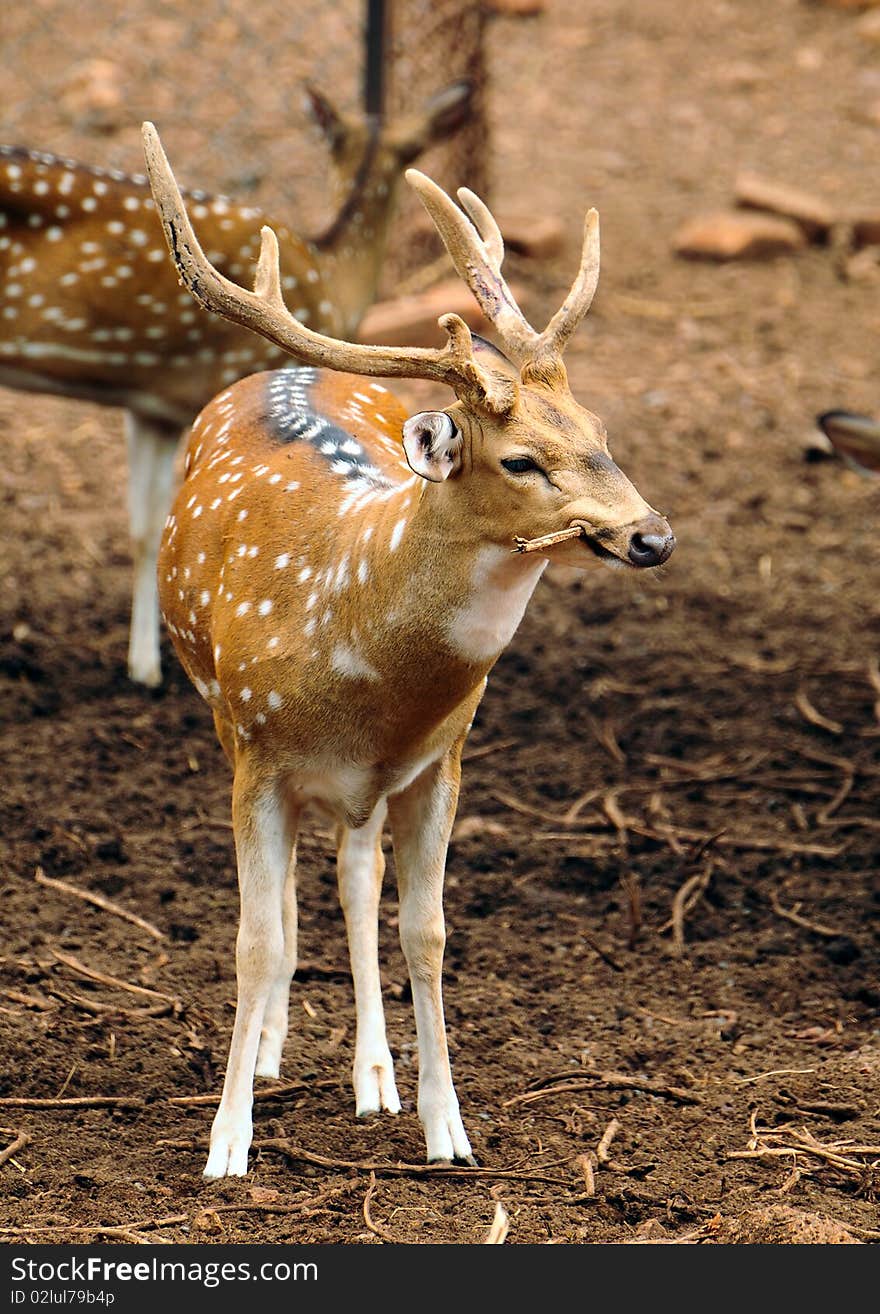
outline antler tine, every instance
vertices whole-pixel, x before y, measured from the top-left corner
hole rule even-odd
[[[497,222],[488,207],[477,194],[467,187],[458,188],[457,194],[461,204],[476,228],[484,244],[486,252],[500,276],[500,268],[504,258],[505,250],[503,237]]]
[[[281,289],[280,256],[277,236],[271,227],[264,225],[261,229],[261,247],[254,279],[254,294],[277,308],[285,308]]]
[[[440,321],[449,338],[443,349],[377,347],[334,339],[308,329],[286,309],[281,290],[278,242],[272,228],[264,227],[253,293],[224,277],[207,259],[193,231],[180,192],[154,125],[145,121],[142,130],[148,176],[169,248],[183,282],[203,307],[255,331],[309,365],[369,376],[423,378],[443,383],[491,410],[505,410],[511,403],[506,391],[483,371],[474,357],[469,330],[459,317],[447,314]]]
[[[569,294],[540,336],[539,354],[560,358],[566,343],[576,327],[589,311],[598,284],[600,261],[599,216],[595,208],[591,208],[585,217],[584,234],[580,267]]]
[[[500,270],[504,252],[503,241],[497,224],[485,205],[475,194],[464,189],[459,193],[467,214],[435,183],[420,171],[411,168],[406,171],[406,179],[418,194],[446,246],[458,274],[467,284],[484,313],[497,331],[509,353],[520,366],[532,358],[540,337],[522,314]]]

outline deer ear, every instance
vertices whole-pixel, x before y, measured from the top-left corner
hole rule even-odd
[[[315,87],[307,83],[304,86],[305,108],[332,148],[338,147],[344,139],[346,130],[344,119],[329,99]]]
[[[408,464],[415,473],[432,482],[442,482],[461,466],[462,436],[447,413],[441,411],[419,412],[407,419],[403,427],[403,444]]]
[[[396,123],[392,133],[398,156],[403,165],[411,163],[431,145],[451,137],[467,120],[473,109],[474,91],[472,84],[464,80],[449,85],[429,98],[422,108],[415,111],[404,120]]]

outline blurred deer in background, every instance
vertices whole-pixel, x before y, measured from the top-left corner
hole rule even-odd
[[[549,557],[582,567],[596,558],[637,568],[659,566],[675,547],[668,523],[647,505],[609,455],[604,425],[571,396],[561,353],[589,307],[599,274],[598,218],[587,215],[580,271],[566,300],[541,334],[526,321],[501,273],[503,240],[491,213],[472,192],[458,192],[466,215],[440,188],[414,169],[407,173],[468,286],[503,343],[504,353],[472,334],[458,315],[443,315],[444,348],[385,348],[338,341],[305,327],[285,306],[276,237],[265,227],[254,293],[238,287],[214,270],[197,242],[154,128],[144,127],[148,168],[168,242],[183,279],[202,305],[261,333],[310,367],[263,373],[227,388],[205,408],[192,427],[184,480],[167,522],[158,563],[161,610],[184,668],[213,713],[216,730],[234,770],[232,811],[241,899],[237,952],[238,1002],[222,1098],[213,1125],[205,1176],[243,1175],[247,1168],[254,1076],[278,1076],[297,950],[295,847],[301,812],[313,800],[336,819],[339,892],[346,923],[357,1015],[353,1077],[358,1114],[401,1110],[380,996],[377,919],[384,866],[382,835],[386,814],[391,823],[400,900],[399,929],[412,987],[419,1054],[418,1109],[430,1160],[473,1161],[450,1072],[441,989],[444,930],[442,891],[447,845],[457,804],[461,751],[494,663],[512,637]],[[428,379],[452,388],[457,400],[446,409],[409,415],[385,386],[360,376]]]
[[[175,457],[182,431],[221,387],[247,374],[276,366],[287,358],[284,350],[240,327],[200,313],[169,263],[146,177],[93,167],[39,151],[0,145],[0,385],[124,407],[129,465],[129,516],[135,572],[127,668],[133,680],[152,687],[161,682],[159,623],[155,575],[159,540],[172,495]],[[330,335],[351,336],[376,295],[397,183],[404,168],[428,147],[454,132],[468,114],[470,85],[458,82],[433,97],[420,112],[380,127],[375,120],[342,115],[317,90],[307,89],[310,110],[329,142],[338,191],[336,216],[322,235],[308,241],[282,225],[276,227],[281,249],[282,283],[301,320]],[[240,276],[257,255],[263,211],[197,190],[187,192],[213,261],[230,276]]]
[[[880,420],[842,410],[831,410],[816,416],[816,423],[829,440],[832,446],[850,466],[862,474],[880,474]]]

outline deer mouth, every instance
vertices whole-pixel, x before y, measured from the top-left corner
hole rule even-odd
[[[649,569],[663,564],[675,548],[675,539],[665,518],[653,513],[642,521],[618,528],[597,530],[581,522],[575,522],[580,528],[587,545],[596,557],[610,564],[623,564],[634,569]]]
[[[613,540],[617,535],[617,531],[606,529],[597,529],[595,525],[591,525],[583,521],[574,521],[571,528],[580,530],[581,539],[592,554],[598,559],[612,565],[623,564],[631,564],[627,558],[626,551],[613,546]]]
[[[596,537],[587,533],[582,528],[582,535],[588,548],[598,559],[611,563],[620,563],[625,560],[616,552],[607,547]]]

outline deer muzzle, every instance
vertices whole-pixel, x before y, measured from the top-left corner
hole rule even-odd
[[[675,547],[676,541],[668,521],[657,513],[652,513],[640,520],[623,526],[598,528],[586,522],[573,521],[579,524],[590,548],[601,558],[618,560],[637,568],[647,568],[659,566],[668,559]]]

